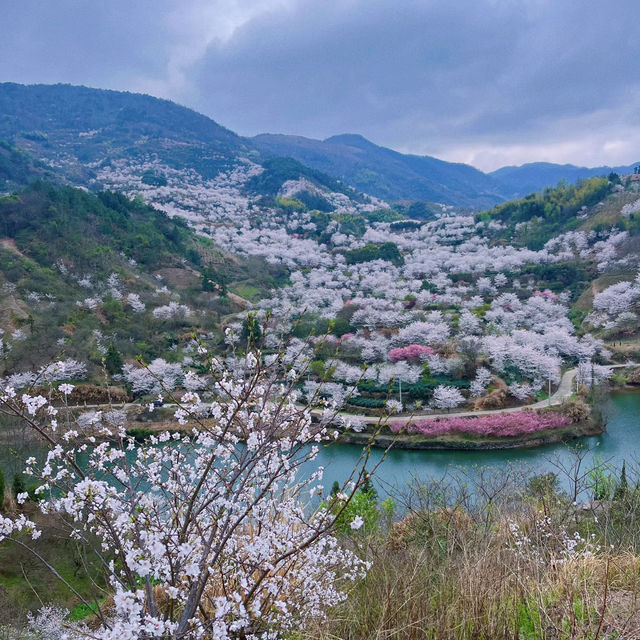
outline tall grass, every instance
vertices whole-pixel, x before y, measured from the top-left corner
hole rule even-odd
[[[405,516],[387,528],[353,540],[372,563],[370,574],[353,589],[344,603],[332,610],[326,623],[302,635],[317,640],[521,640],[640,639],[640,474],[612,469],[598,462],[589,468],[579,453],[576,462],[551,474],[537,477],[512,468],[507,473],[460,472],[433,484],[418,483],[397,497]],[[571,486],[569,493],[559,489],[559,476],[564,473],[565,486]]]

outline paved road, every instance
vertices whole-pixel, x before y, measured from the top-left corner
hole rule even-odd
[[[395,423],[405,423],[420,420],[436,419],[444,417],[469,417],[517,412],[523,409],[540,409],[560,405],[573,394],[575,379],[578,369],[574,368],[565,372],[562,376],[558,387],[551,397],[529,405],[501,409],[487,410],[428,413],[416,413],[409,415],[388,417]],[[380,424],[381,417],[342,412],[337,413],[345,420],[357,420],[369,424]],[[139,403],[127,403],[123,405],[80,405],[68,408],[75,409],[99,409],[140,407]],[[630,362],[624,364],[610,365],[611,368],[639,367],[639,364]],[[323,411],[315,409],[311,412],[314,417],[322,417]],[[176,404],[165,404],[164,408],[176,407]]]
[[[558,387],[551,397],[529,405],[502,409],[452,412],[448,413],[444,412],[415,413],[410,415],[396,416],[390,417],[389,421],[402,424],[419,420],[437,419],[444,417],[469,417],[517,412],[523,409],[540,409],[560,405],[572,395],[574,390],[574,384],[578,369],[574,368],[565,372],[562,376]],[[376,424],[380,423],[380,417],[353,414],[340,411],[339,415],[345,419],[357,419],[368,424]],[[640,366],[636,362],[617,365],[609,365],[613,368],[623,368]],[[321,415],[322,411],[314,410],[311,415]]]

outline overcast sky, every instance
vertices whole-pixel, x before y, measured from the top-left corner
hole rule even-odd
[[[403,151],[470,163],[484,170],[539,160],[587,165],[628,164],[640,160],[640,2],[633,0],[129,0],[0,0],[3,29],[0,41],[0,81],[66,83],[143,92],[171,99],[202,112],[244,136],[270,131],[322,138],[345,132],[360,133],[376,143]]]

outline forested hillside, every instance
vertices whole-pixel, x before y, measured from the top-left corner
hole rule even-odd
[[[191,333],[206,333],[213,341],[221,338],[220,318],[246,307],[249,303],[233,293],[251,283],[251,290],[267,290],[285,275],[281,268],[265,264],[261,259],[242,260],[229,256],[192,231],[181,217],[172,218],[137,199],[131,200],[121,194],[107,191],[93,194],[74,188],[40,181],[0,201],[0,326],[4,357],[0,369],[11,373],[42,365],[51,359],[63,356],[92,364],[94,378],[100,378],[101,361],[109,349],[120,364],[141,354],[148,361],[160,356],[178,358]]]

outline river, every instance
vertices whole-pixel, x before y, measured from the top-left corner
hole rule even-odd
[[[475,466],[503,468],[510,464],[529,467],[535,474],[554,470],[552,460],[558,460],[568,462],[572,456],[571,447],[578,445],[589,449],[587,461],[598,455],[603,462],[608,462],[619,468],[624,460],[629,464],[640,460],[640,391],[618,391],[611,394],[606,401],[607,430],[602,436],[583,438],[568,445],[562,443],[528,449],[511,449],[484,451],[408,450],[392,449],[377,469],[374,481],[381,496],[393,494],[414,479],[437,479],[457,466],[471,469]],[[335,443],[322,448],[315,463],[325,467],[325,486],[330,486],[335,479],[340,483],[346,479],[361,455],[362,449],[358,445]],[[20,466],[19,459],[38,453],[32,443],[24,447],[17,446],[17,455],[7,447],[0,447],[0,463],[9,484],[13,475]],[[384,450],[373,448],[371,454],[369,470],[381,459]],[[314,469],[304,470],[309,473],[318,466],[314,465]]]
[[[501,468],[509,464],[526,465],[536,474],[556,470],[552,461],[568,462],[573,455],[571,448],[576,446],[585,447],[590,450],[586,460],[592,461],[594,455],[620,469],[624,460],[628,463],[640,462],[640,391],[617,391],[610,394],[606,402],[605,413],[607,420],[607,430],[602,436],[581,438],[568,445],[562,443],[527,449],[510,449],[486,451],[410,450],[390,450],[376,472],[374,480],[380,494],[393,493],[414,479],[438,479],[454,467],[470,468],[474,465]],[[361,454],[361,449],[358,445],[342,444],[332,444],[320,452],[317,463],[325,467],[325,485],[330,485],[335,480],[340,482],[346,478]],[[369,468],[377,463],[383,455],[383,450],[373,448]]]

